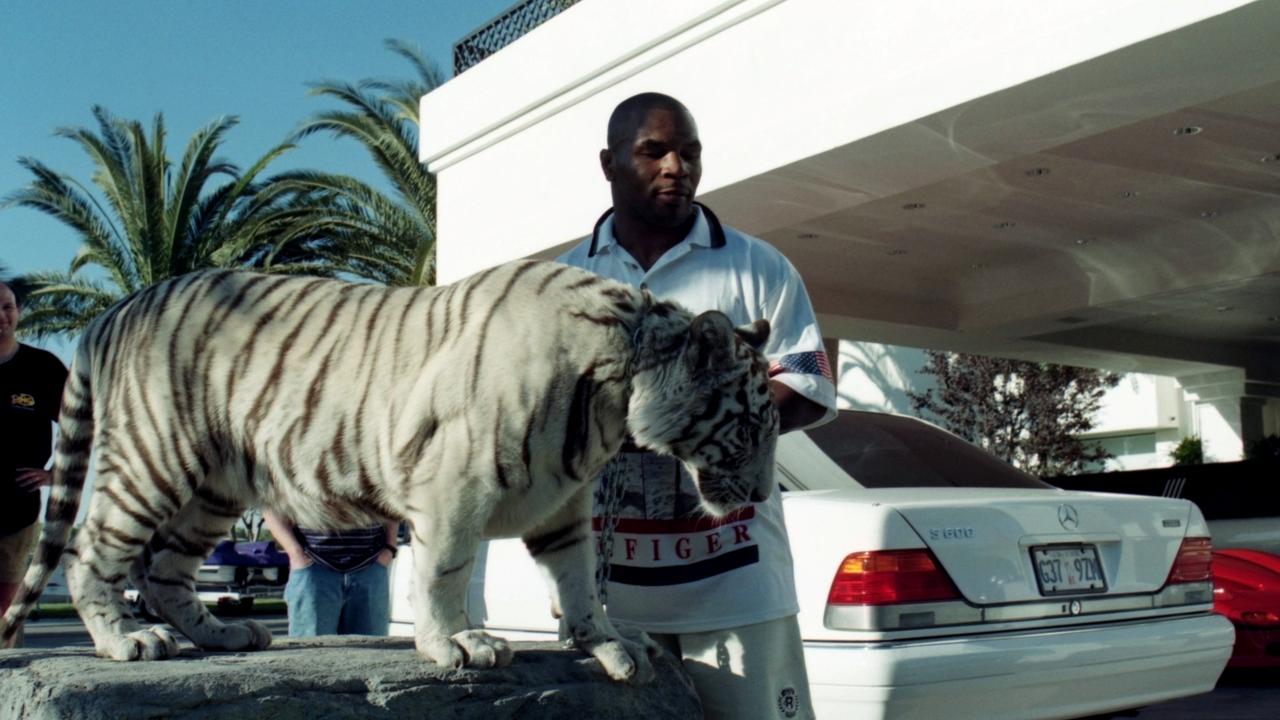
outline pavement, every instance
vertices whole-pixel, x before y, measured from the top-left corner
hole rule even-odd
[[[1228,670],[1219,681],[1214,692],[1158,704],[1140,709],[1136,714],[1125,716],[1148,720],[1275,720],[1280,719],[1280,667],[1267,672],[1259,671]]]

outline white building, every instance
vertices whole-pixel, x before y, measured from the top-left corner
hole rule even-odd
[[[570,3],[524,2],[460,43],[460,49],[497,51],[422,99],[421,158],[439,178],[439,279],[446,283],[496,263],[524,256],[547,256],[587,233],[610,199],[596,162],[608,114],[619,100],[652,89],[679,97],[696,116],[705,147],[701,198],[727,222],[770,241],[792,258],[806,280],[825,333],[841,340],[842,392],[848,403],[901,409],[901,388],[920,361],[904,348],[941,348],[1141,373],[1123,383],[1103,423],[1112,443],[1129,446],[1132,464],[1165,464],[1169,445],[1187,433],[1202,435],[1210,459],[1237,460],[1246,442],[1280,430],[1280,79],[1280,3],[1273,0],[1006,0],[858,2],[832,0],[581,0],[521,36],[520,20],[536,10]]]
[[[1241,459],[1244,447],[1240,435],[1229,424],[1221,423],[1216,408],[1204,413],[1200,399],[1185,390],[1177,378],[1140,373],[1126,373],[1118,386],[1107,393],[1096,420],[1096,429],[1087,436],[1101,443],[1115,458],[1106,463],[1107,470],[1133,470],[1168,466],[1175,446],[1186,436],[1202,436],[1207,461],[1233,461]],[[908,391],[922,392],[928,385],[928,377],[919,373],[926,363],[924,351],[913,348],[844,340],[839,343],[838,380],[839,403],[845,408],[915,415]]]

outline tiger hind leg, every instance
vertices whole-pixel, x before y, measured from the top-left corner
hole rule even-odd
[[[124,583],[131,565],[135,565],[151,532],[149,528],[138,523],[119,507],[108,511],[104,517],[91,520],[77,535],[75,547],[65,552],[63,561],[67,584],[73,602],[94,642],[96,652],[99,656],[122,661],[163,659],[177,655],[179,650],[176,638],[165,628],[158,625],[143,629],[133,616],[123,598]]]
[[[238,651],[266,649],[271,643],[271,633],[263,624],[252,620],[226,623],[213,615],[199,598],[195,588],[195,574],[216,543],[225,537],[243,509],[239,504],[204,490],[188,501],[171,520],[160,528],[147,546],[143,598],[153,610],[201,649]]]

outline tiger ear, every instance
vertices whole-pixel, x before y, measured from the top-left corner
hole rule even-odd
[[[724,367],[732,363],[733,358],[734,328],[726,315],[717,311],[707,311],[695,317],[690,326],[690,340],[686,358],[694,371]]]
[[[770,332],[770,326],[768,321],[764,319],[760,319],[750,324],[737,327],[734,332],[757,351],[762,351],[768,339]]]

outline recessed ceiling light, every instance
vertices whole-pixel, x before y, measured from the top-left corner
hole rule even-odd
[[[1268,155],[1261,158],[1261,162],[1267,163],[1276,162],[1280,162],[1280,153],[1276,153],[1274,154]]]
[[[1218,211],[1214,210],[1208,210],[1200,212],[1200,217],[1205,219],[1209,219],[1217,217],[1219,215]]]
[[[1034,177],[1039,176],[1049,175],[1052,169],[1045,167],[1036,167],[1025,171],[1025,175]]]
[[[1174,132],[1175,135],[1195,135],[1202,132],[1203,128],[1196,126],[1187,126],[1178,128]]]
[[[1077,245],[1087,245],[1092,243],[1097,239],[1092,237],[1087,237],[1083,238],[1080,238],[1075,241]]]
[[[891,249],[887,251],[886,250],[886,254],[892,256],[899,256],[908,254],[908,251],[903,249]]]
[[[1132,198],[1138,196],[1139,193],[1137,191],[1129,190],[1118,193],[1118,196],[1122,198]]]
[[[1220,306],[1216,308],[1216,312],[1226,312],[1234,310],[1234,306]]]
[[[1010,221],[1003,221],[996,223],[992,226],[997,229],[1008,229],[1016,226],[1016,222]]]
[[[819,237],[819,235],[815,233],[805,232],[807,233],[801,233],[797,235],[797,239],[815,239]]]
[[[926,207],[925,203],[915,202],[903,204],[902,209],[907,210],[913,210],[922,209]]]

